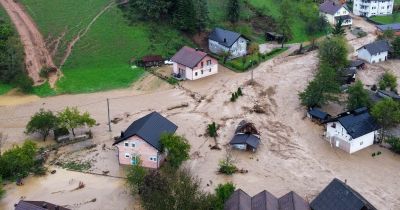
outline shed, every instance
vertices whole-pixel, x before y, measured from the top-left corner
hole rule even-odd
[[[364,61],[357,59],[356,60],[352,60],[350,63],[350,66],[348,67],[352,68],[361,69],[365,69],[366,66]]]
[[[21,200],[16,204],[14,205],[15,209],[16,210],[70,210],[70,209],[54,204],[44,201],[29,201]]]
[[[311,108],[307,113],[307,117],[313,120],[314,121],[318,121],[316,122],[322,123],[330,118],[331,116],[325,112],[322,111],[318,108]]]
[[[231,144],[234,148],[242,150],[250,150],[254,152],[255,152],[260,142],[260,140],[258,136],[251,134],[235,134],[231,141],[230,142],[230,146]]]
[[[267,41],[275,41],[282,42],[284,37],[282,34],[279,34],[275,32],[266,32],[265,35]]]
[[[163,65],[164,61],[161,55],[146,55],[148,56],[144,56],[141,60],[138,61],[138,66],[147,67],[159,66]]]

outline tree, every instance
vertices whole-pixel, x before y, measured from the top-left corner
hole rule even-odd
[[[215,190],[216,198],[216,207],[215,209],[219,210],[223,210],[224,206],[224,203],[228,200],[235,190],[235,187],[233,183],[229,182],[224,184],[219,184]]]
[[[184,161],[188,159],[189,159],[190,144],[188,142],[183,136],[176,135],[174,134],[166,133],[161,136],[161,144],[163,148],[163,150],[166,150],[168,155],[167,160],[168,158],[169,165],[174,168],[178,168],[182,163]]]
[[[219,127],[215,122],[210,123],[212,124],[208,124],[207,128],[207,132],[210,137],[214,137],[214,138],[218,136],[217,129],[218,131]]]
[[[146,169],[142,167],[140,162],[139,160],[138,164],[132,165],[128,170],[127,177],[127,181],[131,189],[131,191],[133,194],[137,193],[142,185],[147,174],[147,173]]]
[[[395,36],[397,37],[392,41],[393,55],[396,58],[400,58],[400,38],[399,36]]]
[[[347,59],[348,55],[348,51],[346,43],[343,37],[334,37],[332,38],[323,40],[319,45],[319,51],[320,65],[321,65],[325,64],[332,68],[336,70],[338,70],[342,69],[348,65],[348,61]]]
[[[314,80],[309,83],[305,91],[299,94],[300,99],[302,104],[303,105],[308,107],[321,106],[325,104],[329,101],[335,100],[337,99],[336,94],[340,93],[340,86],[337,80],[337,72],[332,68],[326,65],[322,65]]]
[[[389,72],[385,72],[382,76],[379,82],[379,89],[382,90],[390,89],[391,91],[395,91],[397,87],[397,79],[395,75]]]
[[[0,178],[0,200],[4,197],[5,193],[5,190],[3,188],[3,184],[1,176]]]
[[[196,11],[193,2],[193,0],[177,0],[175,13],[174,14],[174,23],[177,29],[181,30],[182,31],[192,32],[195,30],[197,21],[196,18]]]
[[[383,100],[376,103],[372,109],[371,113],[372,115],[381,127],[382,129],[381,135],[381,139],[382,139],[386,136],[385,133],[388,129],[393,127],[399,124],[400,122],[400,104],[392,99],[388,98]]]
[[[367,90],[365,90],[361,81],[357,81],[354,85],[350,86],[348,90],[348,97],[347,106],[348,110],[352,110],[363,107],[370,107],[371,105],[371,101],[368,93]]]
[[[324,32],[328,26],[327,20],[326,20],[324,16],[320,16],[316,17],[310,17],[307,22],[306,29],[305,31],[307,35],[311,41],[311,45],[313,49],[315,45],[315,41],[319,34],[321,34],[321,32]]]
[[[344,29],[342,25],[343,24],[343,20],[340,18],[335,25],[332,31],[332,34],[335,36],[344,36],[346,34]]]
[[[232,23],[237,23],[239,21],[241,9],[239,0],[229,0],[228,3],[227,10],[227,14],[228,20]]]
[[[50,132],[57,127],[57,118],[53,113],[52,111],[45,111],[44,109],[40,109],[40,111],[34,114],[31,118],[26,127],[26,133],[32,134],[33,133],[38,133],[42,135],[43,139],[44,142],[50,133]]]
[[[283,36],[281,43],[281,48],[283,48],[285,41],[290,40],[292,36],[292,31],[290,27],[292,19],[291,20],[292,15],[291,10],[291,3],[287,0],[283,0],[280,5],[279,10],[281,15],[280,16],[277,23],[278,29],[278,30]]]
[[[87,112],[81,114],[77,108],[75,107],[69,108],[71,107],[67,107],[64,111],[58,113],[59,124],[60,126],[69,129],[75,137],[75,134],[74,129],[85,125],[91,127],[95,125],[96,121],[89,116],[91,115]]]
[[[392,40],[395,36],[395,31],[391,29],[387,30],[386,30],[382,33],[384,34],[378,35],[378,39],[387,40]]]
[[[199,31],[203,31],[206,28],[209,21],[209,16],[208,5],[207,0],[197,0],[196,10],[197,28]]]
[[[145,0],[129,0],[128,5],[127,15],[129,19],[133,21],[137,19],[136,17],[138,16],[142,19],[146,20],[159,21],[169,17],[169,16],[174,5],[172,0],[151,0],[153,1]]]
[[[391,147],[391,148],[394,152],[399,153],[400,153],[400,138],[398,137],[393,136],[389,136],[385,141],[387,143],[392,146]]]

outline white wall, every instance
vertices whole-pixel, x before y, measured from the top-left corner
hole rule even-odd
[[[241,57],[247,54],[247,40],[241,37],[230,47],[232,48],[228,48],[222,45],[221,45],[217,42],[209,39],[209,49],[212,53],[219,54],[223,53],[224,52],[228,52],[228,50],[231,54],[230,58],[232,59],[233,58]]]
[[[354,0],[353,11],[354,14],[360,16],[364,15],[368,17],[373,16],[383,16],[392,14],[393,10],[394,0],[384,1],[376,1],[372,0],[369,2],[365,0]],[[366,7],[364,8],[361,7]]]
[[[357,138],[350,141],[350,154],[356,152],[369,146],[373,145],[375,137],[375,133],[373,132],[367,134]]]
[[[376,63],[381,62],[387,60],[388,52],[383,52],[373,55],[370,54],[366,49],[362,48],[358,50],[357,51],[357,56],[358,58],[366,61],[370,63]]]
[[[247,146],[246,144],[233,144],[232,147],[236,149],[242,150],[246,150]]]
[[[321,12],[320,11],[320,15],[321,15],[325,16],[326,20],[332,25],[334,25],[336,24],[336,20],[335,17],[346,16],[344,15],[349,15],[349,11],[344,7],[342,7],[333,15],[327,13]],[[351,18],[349,22],[343,22],[343,26],[347,26],[352,25],[352,21]]]

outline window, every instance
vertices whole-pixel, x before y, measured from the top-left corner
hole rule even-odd
[[[363,145],[363,142],[361,140],[360,145]]]
[[[124,146],[128,147],[130,145],[128,144],[130,143],[126,142],[125,141]]]
[[[125,153],[125,158],[130,158],[130,154],[129,153]]]
[[[131,147],[136,147],[136,145],[137,144],[133,143],[132,142]]]
[[[209,69],[209,72],[211,72],[211,69]]]
[[[211,60],[207,60],[207,65],[211,65]]]
[[[201,67],[203,67],[203,60],[201,63]]]
[[[336,123],[333,123],[332,126],[332,128],[336,128]]]
[[[198,72],[195,72],[195,76],[198,76]]]
[[[157,157],[150,157],[151,162],[152,161],[156,161],[155,162],[157,161]]]
[[[201,72],[202,76],[204,72],[202,69]]]

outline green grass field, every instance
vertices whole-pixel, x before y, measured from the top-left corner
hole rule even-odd
[[[82,38],[77,43],[74,47],[71,55],[65,64],[62,69],[64,75],[57,84],[56,93],[76,93],[100,91],[105,90],[128,87],[136,80],[140,78],[144,73],[143,68],[131,69],[129,62],[132,57],[137,58],[147,54],[160,54],[166,57],[173,55],[183,45],[192,45],[191,42],[177,31],[166,25],[154,25],[138,21],[130,25],[123,16],[122,12],[118,7],[114,6],[100,17],[92,26],[88,33]],[[109,1],[103,0],[74,0],[72,4],[70,0],[22,0],[46,37],[55,37],[60,36],[67,27],[70,34],[66,41],[72,40],[69,37],[74,37],[78,31],[85,27],[90,21]],[[35,89],[38,95],[45,96],[54,94],[47,85]],[[61,8],[53,10],[47,9],[52,7]]]
[[[397,13],[397,14],[394,18],[393,15],[387,16],[377,16],[371,17],[372,20],[381,24],[385,24],[396,23],[400,22],[400,13]]]
[[[7,84],[2,84],[0,81],[0,95],[2,95],[8,92],[12,89],[14,88],[12,86]],[[3,7],[0,6],[0,19],[2,20],[10,23],[10,21],[9,17],[6,12],[3,8]]]

